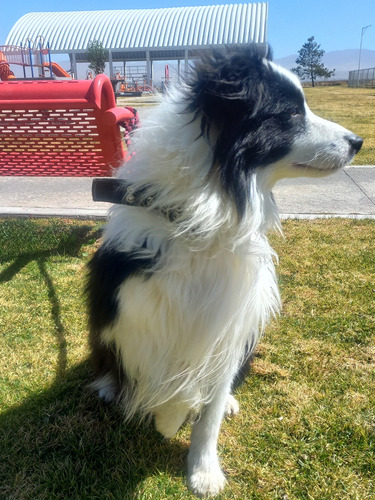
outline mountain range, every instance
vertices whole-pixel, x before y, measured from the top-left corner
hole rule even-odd
[[[346,49],[348,50],[343,50],[327,52],[323,56],[322,61],[329,70],[335,69],[335,74],[331,79],[338,80],[348,80],[349,71],[358,69],[359,59],[359,49]],[[362,49],[361,56],[361,63],[360,65],[361,69],[370,68],[375,68],[375,50]],[[275,59],[275,62],[288,69],[298,66],[295,61],[299,55],[295,54],[283,58]]]

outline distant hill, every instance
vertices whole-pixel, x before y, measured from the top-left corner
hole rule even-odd
[[[323,57],[324,65],[328,67],[329,70],[336,69],[333,79],[338,80],[344,80],[348,79],[349,71],[358,69],[359,49],[348,49],[345,50],[326,52]],[[375,50],[362,49],[361,58],[361,69],[375,67]],[[290,69],[296,66],[297,53],[286,57],[274,60],[275,62],[288,69]]]

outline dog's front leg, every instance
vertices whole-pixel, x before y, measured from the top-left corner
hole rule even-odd
[[[225,487],[226,480],[220,466],[217,454],[217,443],[221,422],[224,415],[226,403],[230,390],[230,384],[225,384],[216,394],[209,404],[205,406],[199,418],[193,425],[191,439],[191,443],[188,456],[188,485],[191,491],[198,496],[211,495],[216,495]]]

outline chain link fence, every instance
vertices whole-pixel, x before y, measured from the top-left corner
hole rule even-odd
[[[350,71],[349,74],[348,87],[362,87],[375,88],[375,68],[369,68],[365,69]]]

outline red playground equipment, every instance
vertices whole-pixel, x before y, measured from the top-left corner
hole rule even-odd
[[[11,70],[9,64],[3,51],[0,50],[0,80],[4,81],[5,80],[15,79],[16,78],[14,74]]]
[[[10,64],[21,66],[23,70],[23,77],[27,78],[27,73],[26,69],[28,69],[31,78],[52,78],[53,74],[58,77],[71,78],[71,76],[59,65],[51,60],[50,50],[48,46],[44,49],[42,37],[38,37],[32,47],[30,39],[26,46],[6,45],[0,47],[0,80],[5,81],[16,78],[13,72],[10,68]]]
[[[119,124],[127,128],[135,119],[135,111],[131,108],[117,107],[111,83],[106,75],[99,75],[93,80],[51,80],[47,79],[29,80],[16,80],[12,78],[0,83],[0,175],[5,176],[111,176],[113,169],[117,167],[125,160],[126,154]]]

